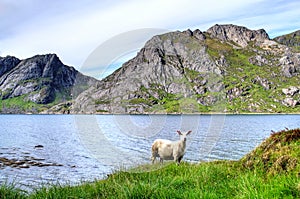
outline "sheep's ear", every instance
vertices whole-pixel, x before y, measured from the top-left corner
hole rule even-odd
[[[180,135],[182,135],[181,131],[177,130],[177,133]]]
[[[192,131],[191,130],[187,132],[186,135],[189,135]]]

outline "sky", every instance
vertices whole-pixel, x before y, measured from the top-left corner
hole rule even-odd
[[[300,0],[197,0],[153,0],[149,1],[143,0],[84,0],[0,0],[0,57],[11,55],[23,59],[39,54],[55,53],[59,56],[62,62],[81,71],[93,65],[108,71],[114,70],[118,64],[135,55],[138,50],[153,36],[164,32],[191,29],[199,29],[203,31],[216,24],[234,24],[244,26],[250,29],[265,29],[271,38],[295,31],[300,29]],[[98,78],[104,70],[95,75],[95,70],[89,74]],[[97,64],[94,59],[98,59]],[[89,69],[84,72],[89,73]]]

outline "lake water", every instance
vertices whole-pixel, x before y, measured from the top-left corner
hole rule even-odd
[[[150,150],[152,142],[157,138],[177,140],[178,136],[175,130],[192,131],[187,141],[187,148],[183,161],[196,162],[222,159],[237,160],[253,149],[267,137],[271,134],[271,130],[276,131],[288,128],[300,128],[300,115],[133,115],[51,115],[0,115],[1,122],[0,127],[0,158],[5,158],[16,161],[31,160],[31,165],[24,166],[25,168],[6,166],[0,161],[0,183],[13,183],[18,187],[29,190],[50,184],[63,183],[73,184],[105,178],[110,173],[121,168],[126,168],[145,163],[149,163],[151,154]],[[34,164],[39,161],[40,165]]]

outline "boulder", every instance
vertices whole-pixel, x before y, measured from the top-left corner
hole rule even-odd
[[[300,90],[299,87],[294,86],[290,86],[290,87],[283,89],[282,88],[282,92],[286,95],[293,96],[298,93],[299,93]]]
[[[298,101],[293,99],[294,98],[288,97],[284,99],[282,103],[284,105],[290,107],[294,107],[300,103]]]
[[[256,55],[254,56],[253,56],[249,58],[249,62],[254,65],[261,66],[270,64],[269,63],[269,61],[265,58],[260,55]]]
[[[300,71],[300,54],[298,53],[293,53],[295,54],[288,53],[288,54],[284,56],[279,59],[279,63],[281,66],[283,75],[287,77],[292,77],[298,75],[299,75]]]

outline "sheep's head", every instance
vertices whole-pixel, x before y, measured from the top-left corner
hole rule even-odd
[[[186,141],[186,136],[189,135],[192,131],[191,130],[189,131],[184,133],[178,130],[177,132],[180,136],[180,140]]]

